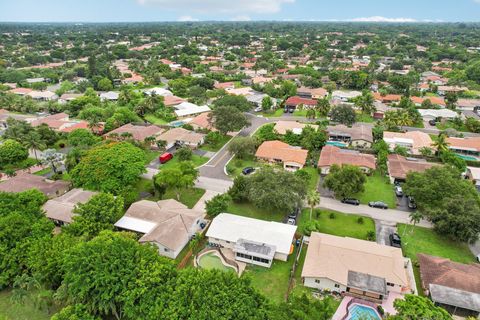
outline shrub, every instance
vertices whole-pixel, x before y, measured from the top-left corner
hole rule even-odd
[[[336,218],[336,214],[333,212],[332,211],[329,215],[330,220],[331,219],[335,219]]]
[[[360,224],[364,224],[364,220],[363,217],[359,217],[357,220],[357,223]]]
[[[367,240],[370,241],[374,241],[376,237],[375,232],[373,231],[368,231],[366,235]]]

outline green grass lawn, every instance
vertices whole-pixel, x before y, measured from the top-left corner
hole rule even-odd
[[[363,224],[358,223],[358,219],[362,216],[351,214],[347,214],[325,210],[315,209],[312,215],[312,220],[318,221],[318,232],[339,236],[345,236],[360,239],[367,240],[367,233],[371,231],[375,232],[375,225],[373,219],[367,217],[363,217]],[[310,209],[304,209],[301,214],[298,223],[298,232],[305,234],[306,232],[305,228],[310,220]],[[331,213],[334,213],[335,217],[334,219],[329,218]],[[318,218],[316,212],[321,212]]]
[[[151,150],[145,150],[146,160],[146,164],[150,163],[152,161],[160,155],[160,152]]]
[[[376,172],[369,176],[367,176],[367,180],[364,186],[365,187],[365,191],[359,194],[352,196],[359,199],[362,204],[367,204],[371,201],[382,201],[388,204],[389,208],[395,208],[397,199],[396,198],[393,187],[388,178],[383,176]]]
[[[283,115],[284,111],[284,110],[282,107],[271,112],[262,112],[261,114],[265,117],[281,117]]]
[[[295,254],[291,254],[287,262],[276,260],[273,261],[271,268],[267,268],[259,266],[249,265],[246,269],[242,276],[249,276],[252,280],[252,285],[269,299],[275,303],[279,303],[285,301],[285,297],[288,289],[290,272],[292,268],[295,257]]]
[[[18,304],[11,301],[12,292],[8,290],[0,291],[0,319],[5,320],[46,320],[50,319],[53,314],[46,311],[42,311],[37,309],[30,298],[28,296],[24,304]]]
[[[308,184],[308,188],[312,190],[316,190],[320,177],[320,176],[317,169],[312,167],[306,167],[302,169],[306,171],[310,174],[310,179]]]
[[[275,221],[280,222],[284,219],[286,212],[272,212],[267,210],[256,208],[253,204],[249,203],[239,203],[233,202],[228,206],[227,212],[230,213],[246,217],[270,221]]]
[[[447,121],[443,123],[440,122],[436,123],[436,127],[440,130],[445,130],[451,128],[452,128],[458,131],[465,132],[470,132],[470,129],[469,131],[463,122],[462,125],[459,126],[454,124],[452,121]]]
[[[475,258],[469,249],[467,244],[453,241],[439,235],[431,229],[403,224],[398,224],[398,233],[402,238],[402,246],[403,254],[411,259],[413,263],[413,269],[417,286],[417,289],[420,295],[424,295],[421,287],[419,267],[416,265],[418,252],[426,254],[450,259],[450,260],[462,263],[470,263],[475,262]]]
[[[51,168],[49,167],[46,168],[41,170],[34,173],[32,174],[36,175],[41,176],[50,172],[51,170]]]
[[[191,161],[194,165],[196,167],[200,166],[206,163],[209,159],[210,158],[199,156],[194,154],[192,157]],[[162,165],[161,165],[159,169],[164,169],[177,167],[179,164],[180,163],[179,158],[174,156],[173,159]]]
[[[254,157],[252,157],[248,159],[239,159],[235,157],[227,164],[227,171],[230,176],[235,177],[242,174],[242,170],[246,167],[252,167],[256,168],[266,166],[266,164],[256,161]]]
[[[202,150],[213,152],[216,152],[220,150],[232,137],[227,135],[222,135],[222,136],[218,143],[214,144],[205,144],[199,148]]]
[[[359,122],[367,123],[371,123],[375,122],[375,119],[369,114],[362,113],[358,112],[357,114],[356,112],[356,121]]]
[[[165,125],[169,123],[163,119],[159,118],[152,114],[146,114],[144,118],[149,122],[156,125]]]

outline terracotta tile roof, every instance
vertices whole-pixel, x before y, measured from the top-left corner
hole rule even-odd
[[[422,104],[424,100],[430,100],[431,103],[435,105],[446,106],[445,100],[443,98],[437,97],[423,97],[425,98],[419,97],[410,97],[411,101],[416,104]]]
[[[223,83],[216,83],[214,84],[214,88],[219,89],[234,88],[234,82],[225,82]]]
[[[34,90],[27,88],[14,88],[16,89],[12,89],[8,91],[8,92],[21,95],[25,95],[29,93]]]
[[[302,104],[305,106],[315,106],[317,105],[317,101],[312,99],[308,99],[302,98],[298,96],[295,96],[288,98],[285,103],[285,105],[290,106],[298,106],[298,105]]]
[[[449,145],[449,147],[453,148],[470,150],[475,151],[480,151],[480,137],[460,138],[459,138],[450,137],[446,139],[446,141]]]
[[[382,96],[379,92],[375,92],[374,94],[373,92],[374,98],[374,99],[385,103],[393,102],[397,102],[401,100],[401,95],[389,94]]]
[[[283,162],[294,162],[303,165],[305,165],[308,153],[308,151],[295,147],[289,145],[280,141],[277,140],[273,141],[267,141],[263,142],[257,150],[255,156],[259,158],[270,160],[275,160],[277,159]]]
[[[202,113],[197,116],[190,121],[189,124],[202,128],[210,130],[214,129],[208,120],[208,115],[209,117],[210,112],[204,112],[206,113]]]
[[[318,163],[318,167],[325,167],[330,166],[334,164],[341,165],[351,165],[368,168],[375,171],[376,165],[375,157],[372,155],[359,153],[358,151],[349,150],[341,149],[337,147],[328,145],[324,147],[323,146]]]
[[[392,145],[396,142],[402,142],[407,141],[411,142],[412,146],[412,154],[418,154],[420,149],[424,147],[432,148],[432,141],[431,137],[427,134],[423,132],[419,131],[410,131],[405,133],[397,132],[392,132],[384,131],[383,138],[387,144]]]
[[[421,160],[409,160],[404,157],[400,155],[394,154],[389,154],[388,157],[388,169],[389,175],[393,178],[404,180],[409,172],[422,172],[435,166],[440,164],[426,162]]]
[[[168,96],[164,96],[164,105],[167,106],[172,106],[177,105],[185,101],[186,100],[179,97],[172,95],[166,95]]]
[[[463,264],[451,261],[445,258],[431,256],[424,254],[419,254],[417,255],[420,265],[420,270],[423,288],[428,289],[430,284],[434,284],[480,294],[480,264]]]
[[[32,189],[37,189],[46,195],[51,196],[58,195],[57,192],[67,191],[70,183],[65,181],[52,181],[48,180],[43,177],[27,173],[23,173],[25,174],[20,174],[5,181],[0,184],[0,191],[7,192],[20,192]]]

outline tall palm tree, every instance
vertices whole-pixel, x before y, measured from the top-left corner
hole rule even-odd
[[[23,145],[29,149],[33,149],[34,154],[37,161],[38,161],[37,150],[41,150],[46,148],[46,146],[44,142],[36,131],[32,131],[23,137]]]
[[[432,146],[436,148],[437,152],[439,153],[443,152],[448,151],[448,147],[449,143],[446,140],[447,137],[445,133],[440,133],[437,138],[432,144]]]
[[[315,190],[310,190],[307,195],[307,202],[310,208],[310,219],[311,221],[312,217],[313,210],[316,206],[320,204],[320,194]]]
[[[317,111],[323,116],[327,116],[330,111],[330,107],[331,109],[330,103],[327,97],[320,99],[317,102]]]

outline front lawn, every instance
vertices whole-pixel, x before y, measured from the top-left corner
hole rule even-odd
[[[174,168],[178,166],[180,162],[178,157],[174,156],[171,160],[164,164],[160,165],[159,170],[165,169]],[[206,163],[209,159],[209,158],[193,154],[192,159],[189,161],[193,163],[195,167],[198,167]]]
[[[202,150],[213,152],[216,152],[220,150],[232,137],[228,135],[221,135],[221,137],[219,140],[216,144],[205,144],[200,147],[201,151]]]
[[[388,178],[381,175],[377,172],[373,172],[371,176],[367,176],[367,180],[364,186],[365,190],[363,193],[357,194],[352,197],[358,198],[362,204],[367,204],[371,201],[380,201],[384,202],[388,204],[389,208],[395,208],[397,199],[396,198],[393,187]]]
[[[284,111],[284,109],[283,108],[279,108],[271,112],[262,112],[261,114],[265,117],[281,117],[283,115]]]
[[[462,124],[460,125],[455,124],[453,121],[448,120],[448,121],[436,123],[436,127],[440,130],[446,130],[452,128],[458,131],[465,132],[470,132],[470,130],[468,130],[464,123],[460,123]]]
[[[146,164],[150,163],[152,161],[160,155],[160,152],[151,150],[145,150],[146,160]]]
[[[235,157],[227,164],[227,173],[233,177],[235,177],[242,174],[242,170],[246,167],[250,167],[257,168],[265,166],[266,164],[256,161],[255,157],[251,157],[248,159],[239,159]]]
[[[419,268],[417,264],[417,254],[420,253],[451,259],[450,260],[462,263],[470,263],[475,262],[475,258],[469,249],[467,244],[453,241],[439,235],[431,229],[427,228],[403,224],[398,224],[398,233],[402,238],[402,250],[404,255],[412,260],[415,278],[419,295],[424,295],[421,284]]]
[[[0,292],[0,319],[5,320],[46,320],[50,319],[54,312],[50,313],[49,312],[40,310],[36,308],[29,294],[28,293],[24,304],[14,303],[11,301],[12,293],[10,290],[5,290]]]
[[[282,222],[286,216],[286,212],[272,212],[268,210],[256,208],[253,204],[247,202],[245,203],[241,203],[231,202],[227,210],[228,213],[230,213],[246,217],[258,219],[262,220],[271,221]]]
[[[272,264],[271,268],[267,268],[253,265],[248,265],[248,266],[242,276],[246,276],[252,278],[252,285],[263,294],[272,301],[276,303],[284,302],[288,290],[290,273],[295,259],[295,253],[289,255],[288,261],[284,261],[274,260]]]
[[[367,240],[367,233],[372,232],[375,234],[375,224],[372,218],[351,214],[347,214],[326,210],[314,209],[312,216],[312,221],[317,221],[317,231],[323,233],[344,237],[345,236],[360,239]],[[310,216],[310,209],[304,209],[301,214],[298,223],[298,232],[305,234],[309,233],[306,229],[308,224],[311,223],[309,218]],[[360,217],[363,222],[359,223]],[[329,216],[333,214],[333,219]]]

